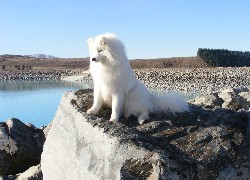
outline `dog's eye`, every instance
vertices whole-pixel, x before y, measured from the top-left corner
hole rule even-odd
[[[99,53],[103,51],[101,50],[100,48],[98,51]]]

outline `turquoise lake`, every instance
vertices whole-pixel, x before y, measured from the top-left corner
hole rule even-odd
[[[62,96],[66,91],[74,91],[78,89],[82,89],[91,88],[92,85],[84,83],[77,83],[62,81],[4,81],[0,82],[0,122],[3,122],[11,118],[16,118],[20,119],[23,123],[31,123],[37,127],[41,127],[43,125],[48,125],[54,117]],[[186,100],[194,98],[197,94],[189,93],[181,93]],[[161,94],[165,92],[159,91],[157,92]]]
[[[78,89],[89,88],[91,85],[80,83],[75,83],[63,81],[4,81],[0,83],[0,121],[5,121],[13,117],[19,119],[25,123],[31,123],[37,127],[41,127],[43,125],[48,125],[54,117],[62,96],[66,91],[73,91]]]

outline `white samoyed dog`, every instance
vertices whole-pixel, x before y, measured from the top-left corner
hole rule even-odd
[[[170,112],[174,114],[189,111],[189,107],[182,97],[177,94],[168,94],[162,96],[150,93],[150,92],[134,75],[125,52],[124,44],[118,39],[116,35],[109,33],[93,37],[92,37],[87,40],[89,46],[90,56],[90,72],[92,76],[94,84],[94,101],[92,107],[86,113],[96,115],[104,103],[113,109],[112,110],[110,121],[117,122],[122,113],[127,119],[132,115],[138,118],[138,123],[143,124],[145,120],[149,119],[151,113],[165,112],[168,113]]]

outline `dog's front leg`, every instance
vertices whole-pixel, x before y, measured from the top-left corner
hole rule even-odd
[[[88,114],[93,114],[93,115],[97,114],[99,110],[102,106],[103,105],[103,101],[102,99],[100,90],[97,88],[95,88],[94,91],[94,101],[92,107],[89,109],[87,111]]]
[[[112,97],[112,112],[111,116],[110,121],[117,122],[118,122],[119,118],[124,102],[124,94],[120,93],[116,93],[118,94],[113,94]]]

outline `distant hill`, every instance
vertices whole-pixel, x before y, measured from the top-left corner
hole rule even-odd
[[[53,60],[46,58],[36,58],[28,56],[0,56],[0,71],[2,66],[6,67],[3,69],[8,70],[17,70],[13,67],[19,66],[22,67],[23,65],[26,66],[31,66],[33,70],[52,69],[78,69],[76,68],[88,69],[89,67],[89,58],[53,58]],[[207,65],[201,58],[197,57],[176,57],[172,58],[149,59],[139,59],[131,60],[129,61],[133,69],[154,68],[198,68],[207,67]]]
[[[133,68],[133,69],[154,68],[198,68],[207,67],[207,65],[201,58],[197,57],[171,57],[173,58],[168,58],[150,59],[141,59],[131,60],[130,63]]]
[[[0,58],[33,58],[31,57],[38,58],[48,58],[46,59],[58,58],[58,57],[50,55],[41,54],[27,55],[18,55],[6,54],[2,54],[4,55],[0,55]]]
[[[54,69],[69,69],[84,68],[88,68],[89,64],[89,59],[87,58],[74,58],[70,59],[56,58],[52,59],[44,58],[38,58],[30,57],[20,58],[16,58],[10,57],[12,58],[6,58],[0,57],[0,68],[4,66],[5,68],[6,66],[5,70],[16,70],[15,67],[18,66],[22,67],[23,66],[31,66],[33,71],[34,70]]]

